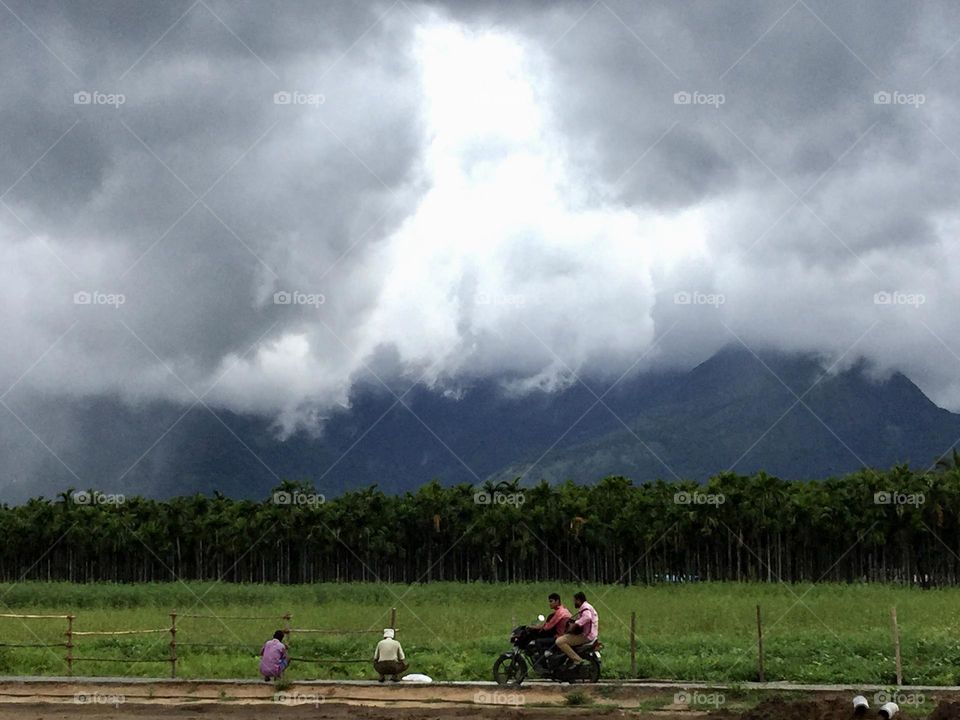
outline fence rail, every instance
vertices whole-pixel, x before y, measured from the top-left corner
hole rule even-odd
[[[101,630],[75,630],[74,626],[77,616],[73,614],[27,614],[1,613],[0,619],[15,619],[21,621],[54,620],[66,621],[65,641],[57,643],[0,643],[0,648],[63,648],[66,652],[64,658],[68,676],[72,676],[74,662],[130,663],[169,663],[172,678],[177,678],[178,648],[186,647],[257,650],[257,644],[238,643],[178,642],[178,633],[184,633],[182,624],[178,629],[177,620],[192,619],[223,621],[283,622],[285,633],[349,635],[381,632],[377,630],[314,628],[290,628],[292,616],[289,612],[281,616],[225,616],[190,613],[179,615],[175,612],[170,612],[170,627],[156,628]],[[135,657],[103,657],[87,655],[75,655],[74,651],[79,649],[77,642],[80,638],[115,637],[170,634],[168,656],[161,659],[150,659]],[[291,657],[298,662],[335,664],[369,662],[369,658],[359,659],[340,659]],[[390,608],[390,626],[396,629],[396,608]]]
[[[170,612],[170,627],[158,628],[78,631],[73,628],[77,615],[0,613],[0,619],[16,619],[29,628],[24,621],[66,620],[65,642],[55,643],[0,643],[0,648],[64,648],[67,673],[72,676],[74,662],[137,663],[170,663],[171,677],[177,678],[178,647],[257,650],[256,644],[240,643],[178,642],[178,634],[184,631],[177,626],[177,619],[189,619],[259,621],[283,621],[286,634],[299,634],[361,635],[382,632],[374,629],[290,628],[292,616],[289,612],[281,616],[227,616],[195,614],[179,615],[175,612]],[[130,658],[111,658],[74,655],[75,639],[84,638],[165,634],[170,634],[168,657],[160,659]],[[900,633],[895,607],[890,612],[893,652],[897,686],[903,685],[903,674]],[[756,605],[756,643],[757,677],[761,682],[765,680],[763,618],[760,607]],[[631,612],[629,632],[630,677],[637,677],[637,649],[636,612]],[[315,664],[336,664],[369,663],[371,658],[311,658],[291,656],[294,661]],[[391,608],[389,627],[397,632],[397,608]],[[31,629],[34,638],[40,639]]]

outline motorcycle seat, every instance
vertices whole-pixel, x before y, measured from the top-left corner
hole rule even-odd
[[[598,641],[599,640],[595,640],[590,642],[576,646],[573,646],[571,649],[579,655],[581,655],[586,652],[590,652],[596,648]]]

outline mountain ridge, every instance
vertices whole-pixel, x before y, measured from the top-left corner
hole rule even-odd
[[[23,408],[16,409],[31,427],[37,427],[58,458],[46,457],[40,465],[9,473],[0,491],[7,502],[84,486],[106,491],[162,497],[218,490],[235,497],[262,498],[283,479],[305,481],[327,495],[373,484],[390,493],[407,492],[435,478],[446,484],[506,479],[594,482],[607,475],[625,475],[638,482],[658,479],[703,479],[728,469],[748,474],[760,470],[789,479],[809,479],[841,474],[865,465],[885,467],[904,462],[926,468],[960,439],[960,416],[936,406],[911,380],[897,372],[882,380],[871,379],[862,363],[830,374],[816,357],[767,352],[756,355],[742,348],[727,347],[686,372],[646,373],[613,382],[590,378],[555,393],[535,391],[521,397],[506,396],[493,379],[477,382],[456,399],[417,385],[402,400],[382,388],[356,386],[349,407],[332,412],[319,438],[302,431],[281,442],[266,419],[199,407],[188,410],[158,402],[136,410],[106,398],[77,401],[60,410],[59,421],[43,427]],[[20,432],[24,442],[36,442],[19,427],[2,425],[0,453],[10,452],[10,433]],[[84,429],[80,438],[70,435],[75,426]]]

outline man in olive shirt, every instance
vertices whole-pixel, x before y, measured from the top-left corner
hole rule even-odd
[[[383,631],[383,638],[376,647],[373,659],[374,668],[379,675],[379,682],[385,682],[385,675],[391,675],[391,681],[399,681],[400,675],[408,668],[403,650],[399,642],[394,639],[394,629],[388,628]]]

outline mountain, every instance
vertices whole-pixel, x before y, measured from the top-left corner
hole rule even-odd
[[[49,496],[70,487],[162,497],[218,490],[235,497],[263,498],[282,479],[307,480],[325,495],[374,484],[388,492],[408,491],[436,477],[447,484],[524,476],[524,483],[540,480],[593,482],[608,474],[622,474],[637,480],[686,478],[701,479],[730,468],[746,474],[760,469],[790,479],[826,477],[870,465],[884,468],[903,461],[924,469],[960,439],[960,416],[937,407],[907,378],[897,373],[882,381],[871,380],[862,365],[828,376],[816,358],[769,353],[758,357],[746,350],[727,348],[690,371],[641,375],[616,383],[589,378],[555,394],[536,391],[518,398],[505,395],[495,381],[478,382],[454,398],[419,386],[392,394],[381,387],[357,386],[348,409],[333,411],[319,438],[304,432],[279,441],[268,420],[197,406],[190,410],[160,402],[134,409],[114,400],[102,399],[13,408],[37,437],[9,417],[0,418],[0,496],[10,502],[44,493]],[[34,462],[19,462],[16,449],[31,444]]]
[[[960,440],[960,416],[935,406],[907,377],[897,372],[884,381],[871,380],[862,365],[830,375],[814,358],[767,353],[759,357],[744,349],[727,348],[655,393],[614,431],[558,449],[538,464],[533,474],[551,480],[622,474],[633,478],[704,479],[725,469],[749,474],[762,469],[787,479],[820,478],[852,471],[865,465],[884,468],[904,462],[923,470]],[[527,463],[517,462],[500,472],[498,478],[513,477],[527,470]]]

